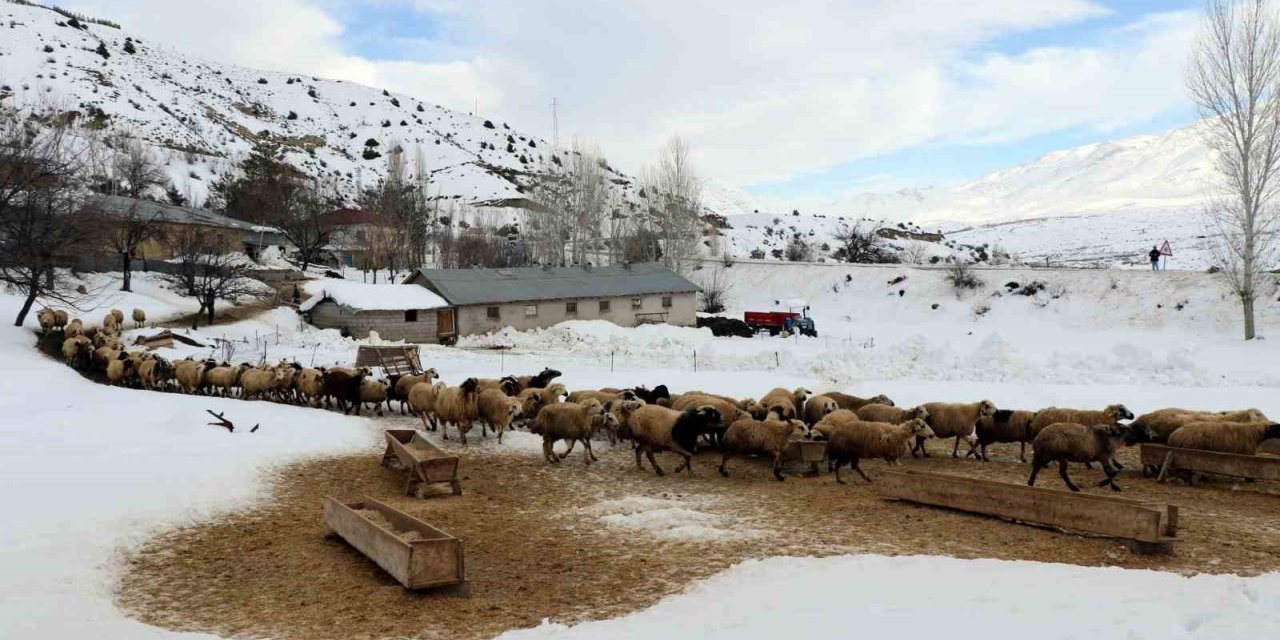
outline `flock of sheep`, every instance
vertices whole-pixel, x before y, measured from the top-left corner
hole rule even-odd
[[[1020,443],[1023,463],[1028,442],[1033,447],[1031,486],[1042,469],[1056,462],[1066,487],[1080,491],[1067,474],[1068,463],[1100,464],[1107,476],[1099,485],[1121,490],[1114,480],[1122,466],[1114,460],[1119,447],[1148,442],[1231,453],[1254,454],[1265,439],[1280,437],[1280,426],[1255,409],[1217,413],[1168,408],[1136,417],[1121,403],[1095,411],[1052,407],[1036,411],[998,409],[990,400],[971,403],[929,403],[902,409],[885,395],[863,398],[836,392],[814,395],[805,389],[775,389],[758,399],[741,399],[697,391],[672,396],[666,386],[569,391],[555,380],[561,373],[549,368],[536,375],[490,379],[468,378],[455,387],[438,381],[435,370],[376,381],[369,369],[303,367],[296,363],[258,366],[192,359],[170,362],[147,351],[127,351],[119,340],[124,314],[113,309],[95,331],[57,311],[45,310],[38,315],[43,331],[63,333],[62,353],[68,365],[84,370],[102,370],[109,384],[338,408],[358,415],[367,404],[381,415],[383,403],[391,411],[393,401],[422,420],[424,428],[448,436],[448,426],[455,426],[463,445],[477,423],[485,436],[494,430],[500,443],[506,429],[522,426],[543,437],[543,455],[549,463],[559,463],[581,442],[587,465],[597,460],[590,442],[601,432],[612,443],[631,441],[639,470],[644,456],[657,475],[665,475],[654,454],[667,451],[682,457],[677,471],[693,473],[692,458],[702,450],[720,452],[719,474],[728,477],[727,463],[736,456],[761,456],[771,460],[774,476],[781,481],[783,456],[793,440],[825,440],[828,464],[842,484],[841,468],[847,465],[870,483],[859,461],[879,458],[894,466],[906,455],[929,457],[925,444],[928,438],[954,438],[951,455],[959,458],[961,441],[970,443],[966,456],[987,462],[991,443]],[[145,314],[135,309],[132,318],[140,326]],[[568,449],[556,453],[553,444],[565,441]]]

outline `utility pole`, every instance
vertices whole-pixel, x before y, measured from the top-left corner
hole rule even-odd
[[[553,149],[559,149],[558,130],[558,99],[553,98],[552,106],[553,124]]]

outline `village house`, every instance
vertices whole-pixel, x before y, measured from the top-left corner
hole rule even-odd
[[[108,225],[114,219],[123,220],[131,218],[148,221],[159,231],[140,245],[133,257],[137,259],[154,259],[163,260],[175,257],[177,249],[176,240],[184,229],[192,225],[202,226],[208,231],[210,243],[229,251],[242,252],[255,259],[263,249],[273,246],[283,247],[285,243],[281,233],[276,229],[256,225],[202,209],[178,206],[146,200],[110,195],[93,195],[86,200],[85,209],[90,215],[100,216]]]
[[[313,295],[299,306],[299,311],[308,322],[317,327],[338,329],[345,334],[359,339],[368,337],[371,331],[377,333],[380,338],[418,343],[449,343],[455,338],[453,311],[444,299],[423,287],[388,284],[368,284],[337,279],[308,282],[307,290]]]

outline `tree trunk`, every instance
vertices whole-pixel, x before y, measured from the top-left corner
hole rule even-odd
[[[212,325],[215,319],[215,297],[212,293],[207,296],[207,301],[205,305],[207,316],[207,324]]]
[[[1242,307],[1244,318],[1244,339],[1247,341],[1255,338],[1255,325],[1254,302],[1252,295],[1242,298]]]
[[[20,310],[16,318],[14,326],[22,327],[26,317],[33,305],[40,291],[38,284],[38,276],[29,280],[28,293]]]
[[[122,284],[122,291],[131,292],[131,262],[129,253],[127,251],[121,252],[122,258],[122,271],[123,275]]]

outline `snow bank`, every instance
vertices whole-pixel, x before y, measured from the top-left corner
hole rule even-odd
[[[587,509],[590,513],[598,515],[598,520],[610,527],[644,533],[660,539],[677,541],[729,541],[746,539],[762,535],[762,531],[745,527],[740,518],[710,512],[718,502],[712,498],[663,493],[659,497],[631,496],[619,499],[605,500]]]
[[[1232,576],[1182,576],[1154,571],[1080,567],[1054,564],[921,556],[899,557],[863,555],[828,558],[774,558],[746,561],[642,611],[616,619],[584,623],[573,627],[545,622],[539,627],[499,635],[504,640],[603,638],[617,640],[677,637],[689,640],[790,637],[800,632],[811,637],[894,637],[904,635],[921,638],[976,637],[988,640],[1039,638],[1153,639],[1188,638],[1251,640],[1280,634],[1280,573],[1248,579]]]
[[[369,284],[337,279],[325,279],[308,282],[303,286],[310,298],[301,304],[300,311],[307,311],[326,298],[331,299],[343,306],[359,310],[383,310],[432,309],[450,306],[443,298],[424,287],[416,285]]]
[[[460,337],[458,346],[478,348],[512,348],[566,352],[602,353],[612,351],[622,353],[657,353],[675,351],[683,353],[712,341],[714,337],[709,329],[654,324],[628,328],[603,320],[577,320],[563,322],[548,328],[522,332],[510,327],[489,334]]]

